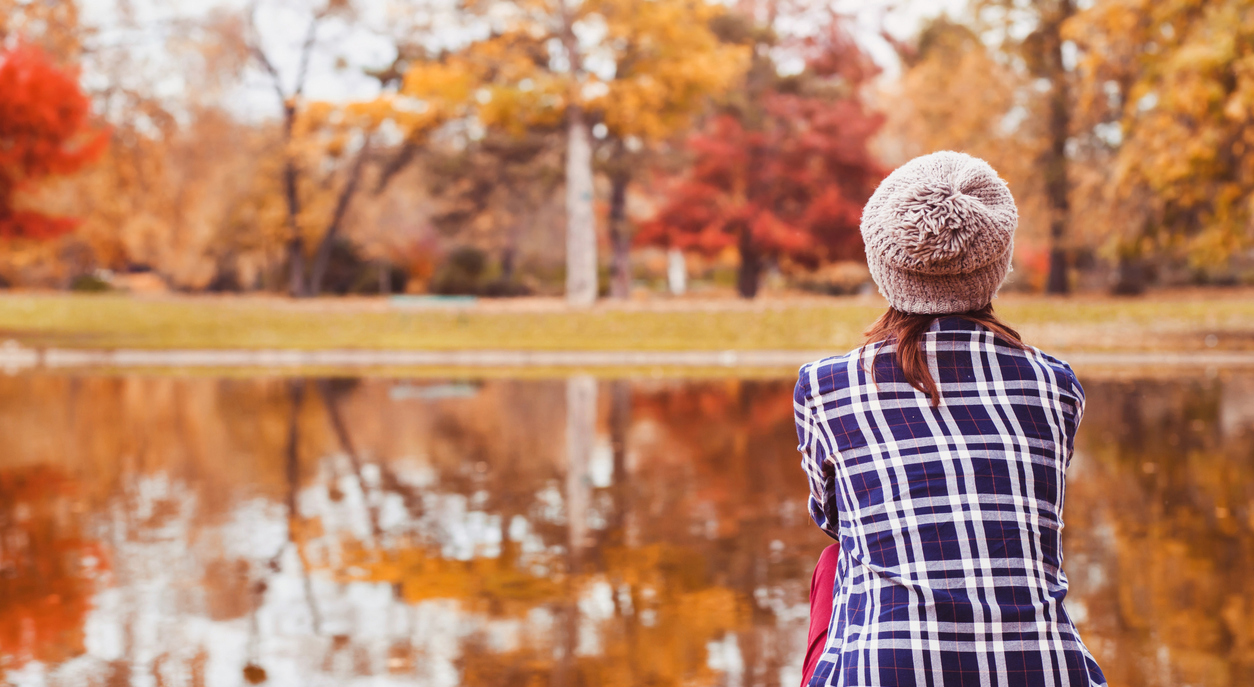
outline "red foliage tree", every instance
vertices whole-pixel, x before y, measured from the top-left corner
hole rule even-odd
[[[865,53],[836,26],[826,40],[807,42],[807,70],[799,77],[779,78],[770,67],[771,84],[763,89],[747,88],[754,105],[717,116],[687,144],[695,160],[687,174],[672,187],[669,198],[655,218],[642,226],[636,242],[713,254],[735,245],[741,261],[737,290],[747,299],[756,295],[761,270],[767,260],[784,258],[810,268],[823,262],[862,257],[859,227],[861,208],[885,173],[868,149],[868,141],[882,123],[882,116],[868,111],[859,98],[858,86],[875,71]]]
[[[20,45],[0,55],[0,237],[52,238],[72,229],[75,223],[73,219],[50,217],[34,211],[15,209],[16,194],[25,186],[38,179],[52,175],[72,173],[100,155],[107,142],[107,133],[90,131],[89,124],[90,103],[81,91],[74,74],[56,65],[46,53],[32,45]]]

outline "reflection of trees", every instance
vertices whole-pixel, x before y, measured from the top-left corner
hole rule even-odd
[[[547,631],[522,637],[520,646],[485,652],[473,636],[463,649],[462,682],[467,685],[527,682],[562,685],[711,683],[707,645],[747,626],[755,585],[768,580],[751,561],[753,541],[735,555],[720,551],[736,547],[741,527],[735,523],[712,539],[707,534],[706,520],[768,518],[772,505],[745,506],[731,492],[780,468],[753,466],[748,454],[755,451],[765,464],[773,460],[772,436],[782,424],[791,433],[791,392],[783,385],[768,389],[771,400],[724,399],[725,389],[716,388],[694,404],[677,390],[633,398],[628,384],[611,382],[603,419],[608,427],[612,479],[607,487],[587,487],[588,459],[595,443],[581,422],[564,426],[561,394],[576,403],[588,395],[576,381],[571,386],[501,384],[494,392],[504,407],[520,409],[520,413],[438,412],[429,451],[438,472],[427,494],[459,495],[499,523],[500,547],[458,561],[445,553],[439,526],[385,531],[376,543],[359,537],[341,537],[330,572],[341,582],[370,581],[389,583],[407,603],[454,598],[468,611],[501,618],[531,618],[540,610],[550,619]],[[700,419],[694,412],[676,412],[663,429],[687,440],[691,426],[702,427],[691,439],[728,434],[736,427],[743,471],[730,486],[722,483],[720,463],[727,455],[707,455],[709,445],[680,445],[670,437],[631,457],[639,424],[630,412],[639,403],[645,424],[658,422],[648,409],[689,404],[697,413],[708,400],[731,412]],[[551,438],[566,433],[568,449],[582,452],[575,474]],[[751,574],[733,590],[725,562]],[[422,512],[430,515],[439,506],[431,499]],[[511,523],[526,522],[522,533],[511,532]],[[554,497],[564,501],[556,512],[551,508]],[[687,462],[689,475],[673,472]],[[762,390],[746,385],[745,397]],[[790,439],[777,454],[791,451]]]
[[[1189,684],[1234,685],[1254,684],[1254,514],[1254,438],[1249,427],[1221,427],[1224,403],[1254,402],[1254,397],[1224,399],[1224,388],[1229,382],[1114,382],[1090,386],[1084,425],[1068,486],[1067,523],[1067,569],[1073,582],[1072,611],[1080,610],[1082,630],[1112,683],[1153,686]]]
[[[491,679],[493,660],[566,684],[598,684],[611,673],[637,683],[710,682],[706,644],[736,632],[748,666],[777,666],[788,657],[767,646],[774,620],[754,594],[806,576],[812,553],[793,541],[820,541],[804,522],[804,509],[789,517],[788,503],[805,496],[792,448],[788,384],[744,383],[655,386],[613,382],[601,391],[595,448],[609,448],[611,484],[587,489],[585,548],[577,561],[572,557],[566,508],[565,385],[561,382],[492,382],[472,398],[392,404],[385,384],[317,381],[310,385],[279,380],[35,379],[0,382],[0,403],[10,399],[13,453],[36,462],[55,454],[91,479],[93,512],[105,512],[142,475],[166,475],[195,503],[186,537],[213,541],[212,529],[248,498],[260,495],[283,507],[294,549],[313,571],[305,606],[325,613],[343,586],[363,579],[389,583],[397,600],[412,604],[455,598],[466,612],[530,622],[536,610],[553,624],[527,625],[521,644],[463,664],[467,682]],[[284,573],[273,548],[249,561],[211,547],[202,552],[204,600],[183,602],[225,622],[244,616],[256,637],[258,609],[268,602],[267,579]],[[365,506],[369,529],[352,535],[323,527],[334,518],[302,494],[325,491],[329,508]],[[459,554],[451,543],[470,516],[481,516],[499,531],[499,545],[484,541]],[[379,515],[387,500],[401,503],[407,519],[384,526]],[[23,427],[40,427],[60,444],[48,451]],[[135,521],[127,532],[164,527],[161,520]],[[415,482],[412,459],[429,469],[429,476]],[[139,506],[126,496],[120,513],[133,514]],[[336,498],[345,490],[361,490],[362,500]],[[773,540],[789,543],[767,561]],[[409,660],[402,644],[396,644],[398,666]],[[564,647],[562,661],[553,658],[554,645]],[[312,390],[321,403],[304,402]]]
[[[0,471],[0,674],[30,660],[58,662],[83,652],[83,621],[89,607],[93,573],[103,565],[103,558],[99,547],[85,540],[80,530],[77,514],[72,512],[74,484],[56,469],[39,466],[30,468]]]
[[[367,493],[368,486],[363,475],[362,460],[354,444],[340,408],[340,396],[345,388],[344,383],[336,384],[337,380],[321,379],[314,382],[327,411],[328,419],[341,449],[347,457],[357,485],[363,495]],[[377,509],[367,501],[366,505],[372,536],[376,538],[381,535]]]
[[[291,406],[289,413],[287,442],[285,448],[285,472],[288,484],[286,501],[287,531],[288,543],[294,546],[300,568],[300,574],[305,599],[314,635],[321,632],[321,614],[314,596],[309,571],[310,565],[304,543],[317,534],[316,521],[302,517],[298,501],[301,482],[300,473],[300,415],[304,400],[305,383],[302,379],[287,382]],[[279,559],[282,554],[281,550],[271,558],[270,569],[277,569]]]
[[[103,533],[116,568],[109,577],[126,602],[108,611],[128,643],[142,644],[147,563],[181,552],[161,621],[174,628],[185,617],[201,617],[248,637],[246,680],[280,680],[272,642],[303,642],[298,661],[311,674],[386,672],[420,677],[434,655],[414,631],[452,607],[460,625],[485,629],[450,639],[463,684],[626,685],[715,684],[708,647],[737,652],[742,684],[771,684],[799,658],[809,572],[826,538],[807,521],[788,381],[598,382],[585,481],[568,482],[564,381],[493,381],[448,395],[390,394],[386,381],[0,378],[0,432],[7,450],[0,491],[0,654],[56,660],[83,651],[82,626],[92,579],[75,562],[96,554],[79,532]],[[1254,445],[1242,407],[1254,405],[1254,383],[1247,378],[1213,382],[1090,382],[1088,410],[1068,493],[1067,569],[1074,586],[1069,605],[1115,684],[1141,685],[1252,685],[1251,511]],[[182,635],[155,651],[152,663],[99,663],[100,676],[204,674],[210,643],[175,649]],[[233,546],[223,528],[243,514],[271,522],[275,536],[250,550]],[[354,607],[362,589],[372,589],[400,627],[383,638]],[[582,545],[576,557],[567,516],[572,484],[584,490]],[[303,619],[312,607],[321,617],[317,636]],[[60,616],[41,605],[54,593],[60,598]],[[157,497],[144,496],[145,484],[166,485]]]
[[[433,489],[480,495],[483,510],[500,516],[502,540],[499,554],[460,561],[441,555],[439,541],[415,539],[375,549],[358,540],[343,542],[340,570],[356,571],[341,579],[388,581],[411,603],[432,598],[459,599],[466,608],[496,616],[521,617],[543,607],[555,623],[544,639],[508,651],[486,652],[467,646],[462,679],[468,685],[522,681],[557,685],[710,683],[713,679],[706,646],[736,631],[747,674],[778,676],[782,662],[795,658],[772,627],[776,619],[762,593],[790,580],[800,589],[823,538],[811,528],[797,528],[796,513],[804,517],[804,487],[795,458],[790,385],[782,383],[675,385],[634,393],[626,382],[610,382],[602,407],[612,466],[610,485],[575,494],[587,477],[535,457],[552,457],[552,450],[520,452],[500,435],[518,433],[517,421],[532,436],[551,436],[563,431],[552,416],[546,429],[527,413],[445,415],[438,423],[434,444],[460,459],[444,461]],[[568,518],[573,495],[585,521],[569,530],[545,513],[543,493],[556,487],[565,494]],[[568,444],[587,454],[589,441],[578,426],[565,428]],[[531,541],[510,538],[508,523],[515,517],[527,519]],[[573,381],[567,398],[585,396]],[[586,456],[574,465],[586,474]],[[609,605],[594,611],[597,598]]]
[[[635,394],[632,409],[638,425],[636,445],[642,464],[634,479],[650,488],[634,490],[633,516],[641,539],[665,541],[702,552],[711,583],[726,586],[746,601],[747,627],[737,637],[747,684],[758,684],[799,660],[798,648],[805,631],[799,624],[786,625],[784,620],[801,606],[801,620],[805,619],[809,575],[819,552],[828,540],[810,524],[805,509],[806,487],[797,456],[790,381],[733,380],[698,384],[675,384]]]

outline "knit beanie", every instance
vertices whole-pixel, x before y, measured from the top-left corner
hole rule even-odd
[[[870,272],[882,295],[899,311],[917,314],[945,314],[979,309],[989,304],[1010,270],[1014,234],[1018,221],[1017,209],[1009,189],[987,162],[963,153],[944,151],[918,157],[897,168],[881,183],[864,208],[860,225]]]

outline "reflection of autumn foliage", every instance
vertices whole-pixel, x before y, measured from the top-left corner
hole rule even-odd
[[[515,546],[507,546],[504,554],[495,558],[475,558],[467,561],[451,560],[422,547],[397,546],[384,550],[368,548],[356,542],[345,542],[340,552],[340,564],[334,574],[344,582],[359,580],[391,583],[403,599],[411,603],[443,598],[460,600],[467,603],[469,608],[499,614],[520,614],[539,604],[551,603],[563,597],[564,588],[552,578],[523,569],[518,564]]]
[[[436,484],[465,494],[485,490],[479,501],[486,512],[507,522],[514,514],[528,518],[530,531],[544,539],[544,549],[526,551],[503,530],[500,555],[451,561],[430,543],[377,545],[343,538],[321,568],[341,581],[386,582],[407,602],[454,599],[464,608],[498,617],[523,618],[538,610],[554,617],[553,631],[522,638],[521,646],[509,649],[476,647],[474,637],[463,647],[462,684],[508,684],[635,685],[711,684],[717,678],[709,663],[708,645],[747,629],[752,618],[752,589],[766,580],[752,552],[765,535],[784,536],[777,527],[753,524],[769,518],[775,498],[744,499],[748,483],[774,484],[763,474],[793,471],[795,460],[775,461],[772,453],[791,454],[793,439],[778,436],[791,433],[791,397],[786,384],[737,382],[638,394],[631,418],[638,427],[662,423],[670,451],[660,452],[643,443],[637,465],[615,467],[614,485],[597,489],[592,499],[605,517],[605,527],[594,531],[591,548],[570,553],[564,527],[548,526],[535,510],[538,494],[555,474],[540,445],[520,454],[517,449],[546,414],[524,409],[516,415],[485,415],[472,404],[454,404],[437,423],[431,451],[441,470]],[[693,525],[709,518],[720,522],[717,542],[693,534]],[[484,395],[513,406],[514,384],[494,388]],[[599,595],[613,607],[600,615],[583,607],[585,600]],[[579,650],[590,629],[596,637],[595,649]],[[800,547],[792,554],[809,559],[812,547]],[[636,536],[618,531],[629,520]],[[544,395],[533,387],[530,396]]]
[[[600,552],[601,569],[565,574],[568,561],[545,554],[520,556],[516,543],[508,543],[499,557],[451,560],[423,547],[395,547],[379,551],[351,541],[341,543],[334,575],[341,581],[388,582],[409,604],[436,599],[457,600],[467,609],[499,616],[522,617],[537,609],[547,609],[558,619],[556,636],[524,638],[522,648],[511,651],[474,650],[475,639],[464,650],[462,685],[550,683],[552,674],[567,671],[579,685],[674,685],[710,683],[714,676],[707,664],[707,643],[721,639],[726,633],[743,628],[749,617],[747,600],[739,593],[714,583],[715,571],[698,551],[664,544],[635,547],[611,547]],[[608,584],[615,608],[608,618],[579,617],[575,601]],[[593,621],[600,639],[596,655],[569,655],[577,644],[573,625]],[[565,646],[566,660],[554,657],[553,644]]]
[[[293,558],[267,545],[252,554],[222,540],[259,507],[281,526],[287,499],[297,507],[284,548],[307,563],[327,632],[344,632],[322,658],[352,674],[415,675],[436,659],[420,636],[380,636],[357,622],[338,630],[364,583],[419,627],[451,609],[459,628],[484,628],[479,634],[440,638],[464,685],[706,685],[720,682],[710,657],[737,650],[745,685],[794,667],[804,630],[804,605],[811,566],[828,539],[809,522],[792,418],[791,380],[752,380],[600,382],[595,453],[588,461],[586,533],[572,549],[564,505],[574,487],[565,478],[563,383],[552,381],[492,381],[455,387],[427,381],[338,381],[306,386],[304,402],[293,406],[286,380],[32,376],[0,378],[0,436],[5,436],[5,470],[0,472],[0,657],[55,663],[83,650],[82,628],[91,578],[81,561],[103,556],[80,536],[75,513],[117,531],[119,552],[167,535],[186,543],[189,570],[161,614],[173,624],[195,614],[221,627],[255,622],[259,647],[268,644],[280,579],[293,580]],[[1213,381],[1087,381],[1088,409],[1069,478],[1066,513],[1068,608],[1114,684],[1147,687],[1254,685],[1254,510],[1254,376],[1236,374]],[[151,582],[151,572],[116,554],[110,580],[124,595]],[[280,675],[273,654],[259,650],[243,674],[249,682]],[[190,653],[161,665],[162,675],[205,670]],[[153,497],[142,495],[144,482],[179,485]],[[372,651],[378,662],[364,669],[348,657]],[[286,449],[293,425],[299,442],[292,462]],[[336,407],[346,439],[332,427],[330,407]]]
[[[721,640],[727,633],[745,629],[750,617],[747,600],[735,591],[711,582],[714,572],[698,551],[662,544],[633,548],[617,547],[603,551],[604,571],[573,576],[565,592],[567,603],[550,604],[558,622],[556,642],[564,647],[556,658],[552,644],[533,640],[515,650],[497,653],[468,646],[461,664],[464,686],[514,684],[623,685],[675,686],[713,684],[717,676],[708,663],[708,643]],[[587,597],[595,587],[609,584],[615,608],[609,617],[593,621],[599,638],[595,652],[578,651],[577,625],[591,619],[578,617],[573,598]]]
[[[1069,481],[1067,511],[1067,569],[1074,585],[1072,598],[1084,606],[1081,628],[1112,684],[1161,685],[1244,685],[1254,680],[1254,514],[1249,505],[1254,501],[1254,439],[1247,428],[1224,426],[1223,415],[1235,413],[1251,396],[1224,398],[1221,384],[1143,382],[1101,385],[1090,389],[1086,427]]]
[[[91,571],[102,559],[98,547],[84,540],[75,525],[71,499],[72,483],[56,470],[44,467],[0,472],[0,658],[0,670],[32,659],[49,662],[60,661],[83,652],[83,624],[92,590]]]
[[[708,684],[716,677],[708,665],[707,643],[721,639],[726,633],[744,629],[750,618],[748,598],[718,583],[715,564],[696,550],[661,543],[639,547],[616,547],[604,551],[606,566],[605,577],[627,592],[628,603],[620,599],[616,605],[616,622],[607,623],[604,656],[582,660],[580,667],[587,685],[630,684],[661,685]]]
[[[790,382],[734,380],[722,383],[688,384],[650,393],[637,393],[633,398],[633,413],[638,420],[651,420],[665,432],[653,441],[643,441],[640,450],[653,457],[649,470],[666,469],[684,473],[666,482],[675,484],[692,503],[714,503],[720,536],[733,536],[747,519],[775,511],[780,502],[791,498],[804,500],[807,494],[796,452]]]

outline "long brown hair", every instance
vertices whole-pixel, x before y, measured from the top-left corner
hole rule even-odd
[[[1023,350],[1027,348],[1017,331],[997,318],[991,304],[977,310],[941,315],[906,314],[891,307],[864,333],[868,343],[896,344],[895,358],[910,385],[929,397],[934,408],[940,405],[940,395],[938,387],[930,371],[921,343],[932,322],[940,317],[958,317],[981,325],[1012,347]],[[874,369],[880,353],[877,349],[869,373],[874,384]]]

